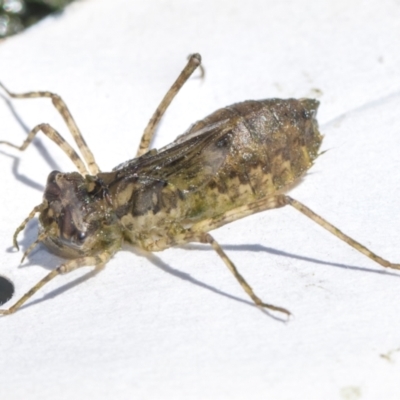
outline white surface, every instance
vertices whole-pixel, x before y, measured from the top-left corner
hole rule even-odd
[[[213,232],[262,300],[289,308],[295,317],[285,325],[256,309],[213,251],[199,246],[165,251],[146,259],[127,248],[116,255],[102,272],[89,279],[81,278],[87,270],[54,280],[15,315],[0,319],[0,399],[279,399],[400,399],[400,297],[400,274],[384,270],[292,209],[284,209],[258,214]],[[169,142],[194,121],[223,106],[242,100],[272,97],[313,97],[321,90],[320,125],[325,137],[323,148],[328,150],[316,163],[302,184],[292,191],[292,195],[386,259],[399,262],[400,218],[398,199],[400,195],[400,53],[397,45],[400,32],[400,2],[395,0],[314,2],[305,0],[148,1],[88,0],[71,5],[62,15],[49,19],[22,34],[0,43],[0,78],[12,91],[50,90],[63,95],[104,171],[134,156],[140,135],[160,99],[181,70],[189,53],[201,52],[206,70],[206,80],[191,79],[171,106],[155,141],[156,148]],[[22,154],[1,146],[0,273],[15,281],[18,297],[62,261],[41,248],[21,267],[17,267],[21,254],[10,251],[11,235],[35,204],[39,204],[47,174],[56,167],[69,172],[73,165],[53,143],[41,137],[40,141],[54,162],[45,161],[35,146]],[[63,123],[47,100],[22,100],[11,103],[28,128],[40,122],[50,122],[66,135]],[[24,132],[4,100],[0,99],[0,138],[22,143]],[[34,222],[20,239],[24,249],[36,237]]]

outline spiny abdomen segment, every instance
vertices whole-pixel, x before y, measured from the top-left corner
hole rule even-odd
[[[230,106],[219,110],[194,125],[186,135],[190,135],[210,125],[220,123],[225,120],[232,126],[226,136],[225,144],[229,149],[225,161],[215,176],[201,193],[194,194],[192,199],[203,212],[208,207],[217,212],[224,212],[230,208],[242,205],[285,189],[303,175],[311,166],[318,153],[322,139],[315,117],[320,102],[310,99],[286,99],[270,99],[258,101],[248,101]]]

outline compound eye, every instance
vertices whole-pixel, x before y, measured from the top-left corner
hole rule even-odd
[[[78,235],[77,233],[77,241],[81,243],[84,242],[85,238],[86,240],[87,234],[87,233],[82,231],[82,233],[81,231]]]

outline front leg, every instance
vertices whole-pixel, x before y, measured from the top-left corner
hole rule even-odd
[[[8,315],[13,313],[16,311],[30,298],[40,289],[46,284],[59,275],[66,274],[76,269],[87,266],[94,266],[96,269],[106,264],[109,259],[110,259],[115,252],[105,251],[99,255],[79,258],[80,259],[71,260],[61,265],[47,275],[35,285],[26,293],[12,306],[7,309],[0,309],[0,315]]]

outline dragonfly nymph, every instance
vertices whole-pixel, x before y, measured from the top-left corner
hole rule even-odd
[[[210,244],[257,306],[291,315],[287,309],[264,302],[257,296],[230,259],[209,232],[231,222],[258,212],[290,205],[368,257],[387,268],[400,269],[400,265],[386,261],[342,232],[298,201],[284,193],[307,172],[319,154],[322,137],[319,131],[316,116],[319,102],[312,99],[271,99],[238,103],[218,110],[192,126],[172,143],[158,150],[149,148],[160,119],[177,93],[201,62],[200,54],[192,54],[183,70],[163,99],[150,120],[144,132],[135,158],[120,165],[110,172],[101,172],[93,156],[64,101],[58,95],[48,92],[13,93],[0,84],[11,98],[50,98],[65,121],[80,152],[81,156],[49,124],[41,124],[32,129],[21,147],[5,141],[0,142],[24,151],[38,132],[42,132],[62,149],[76,166],[77,172],[65,173],[54,171],[49,174],[42,202],[33,209],[14,234],[14,245],[18,247],[17,236],[25,227],[29,220],[39,214],[39,232],[37,240],[24,252],[25,258],[38,243],[43,243],[53,252],[68,259],[46,276],[9,308],[0,310],[0,314],[12,314],[44,285],[55,277],[85,266],[99,267],[107,263],[123,244],[127,243],[149,252],[161,251],[170,247],[192,242]]]

